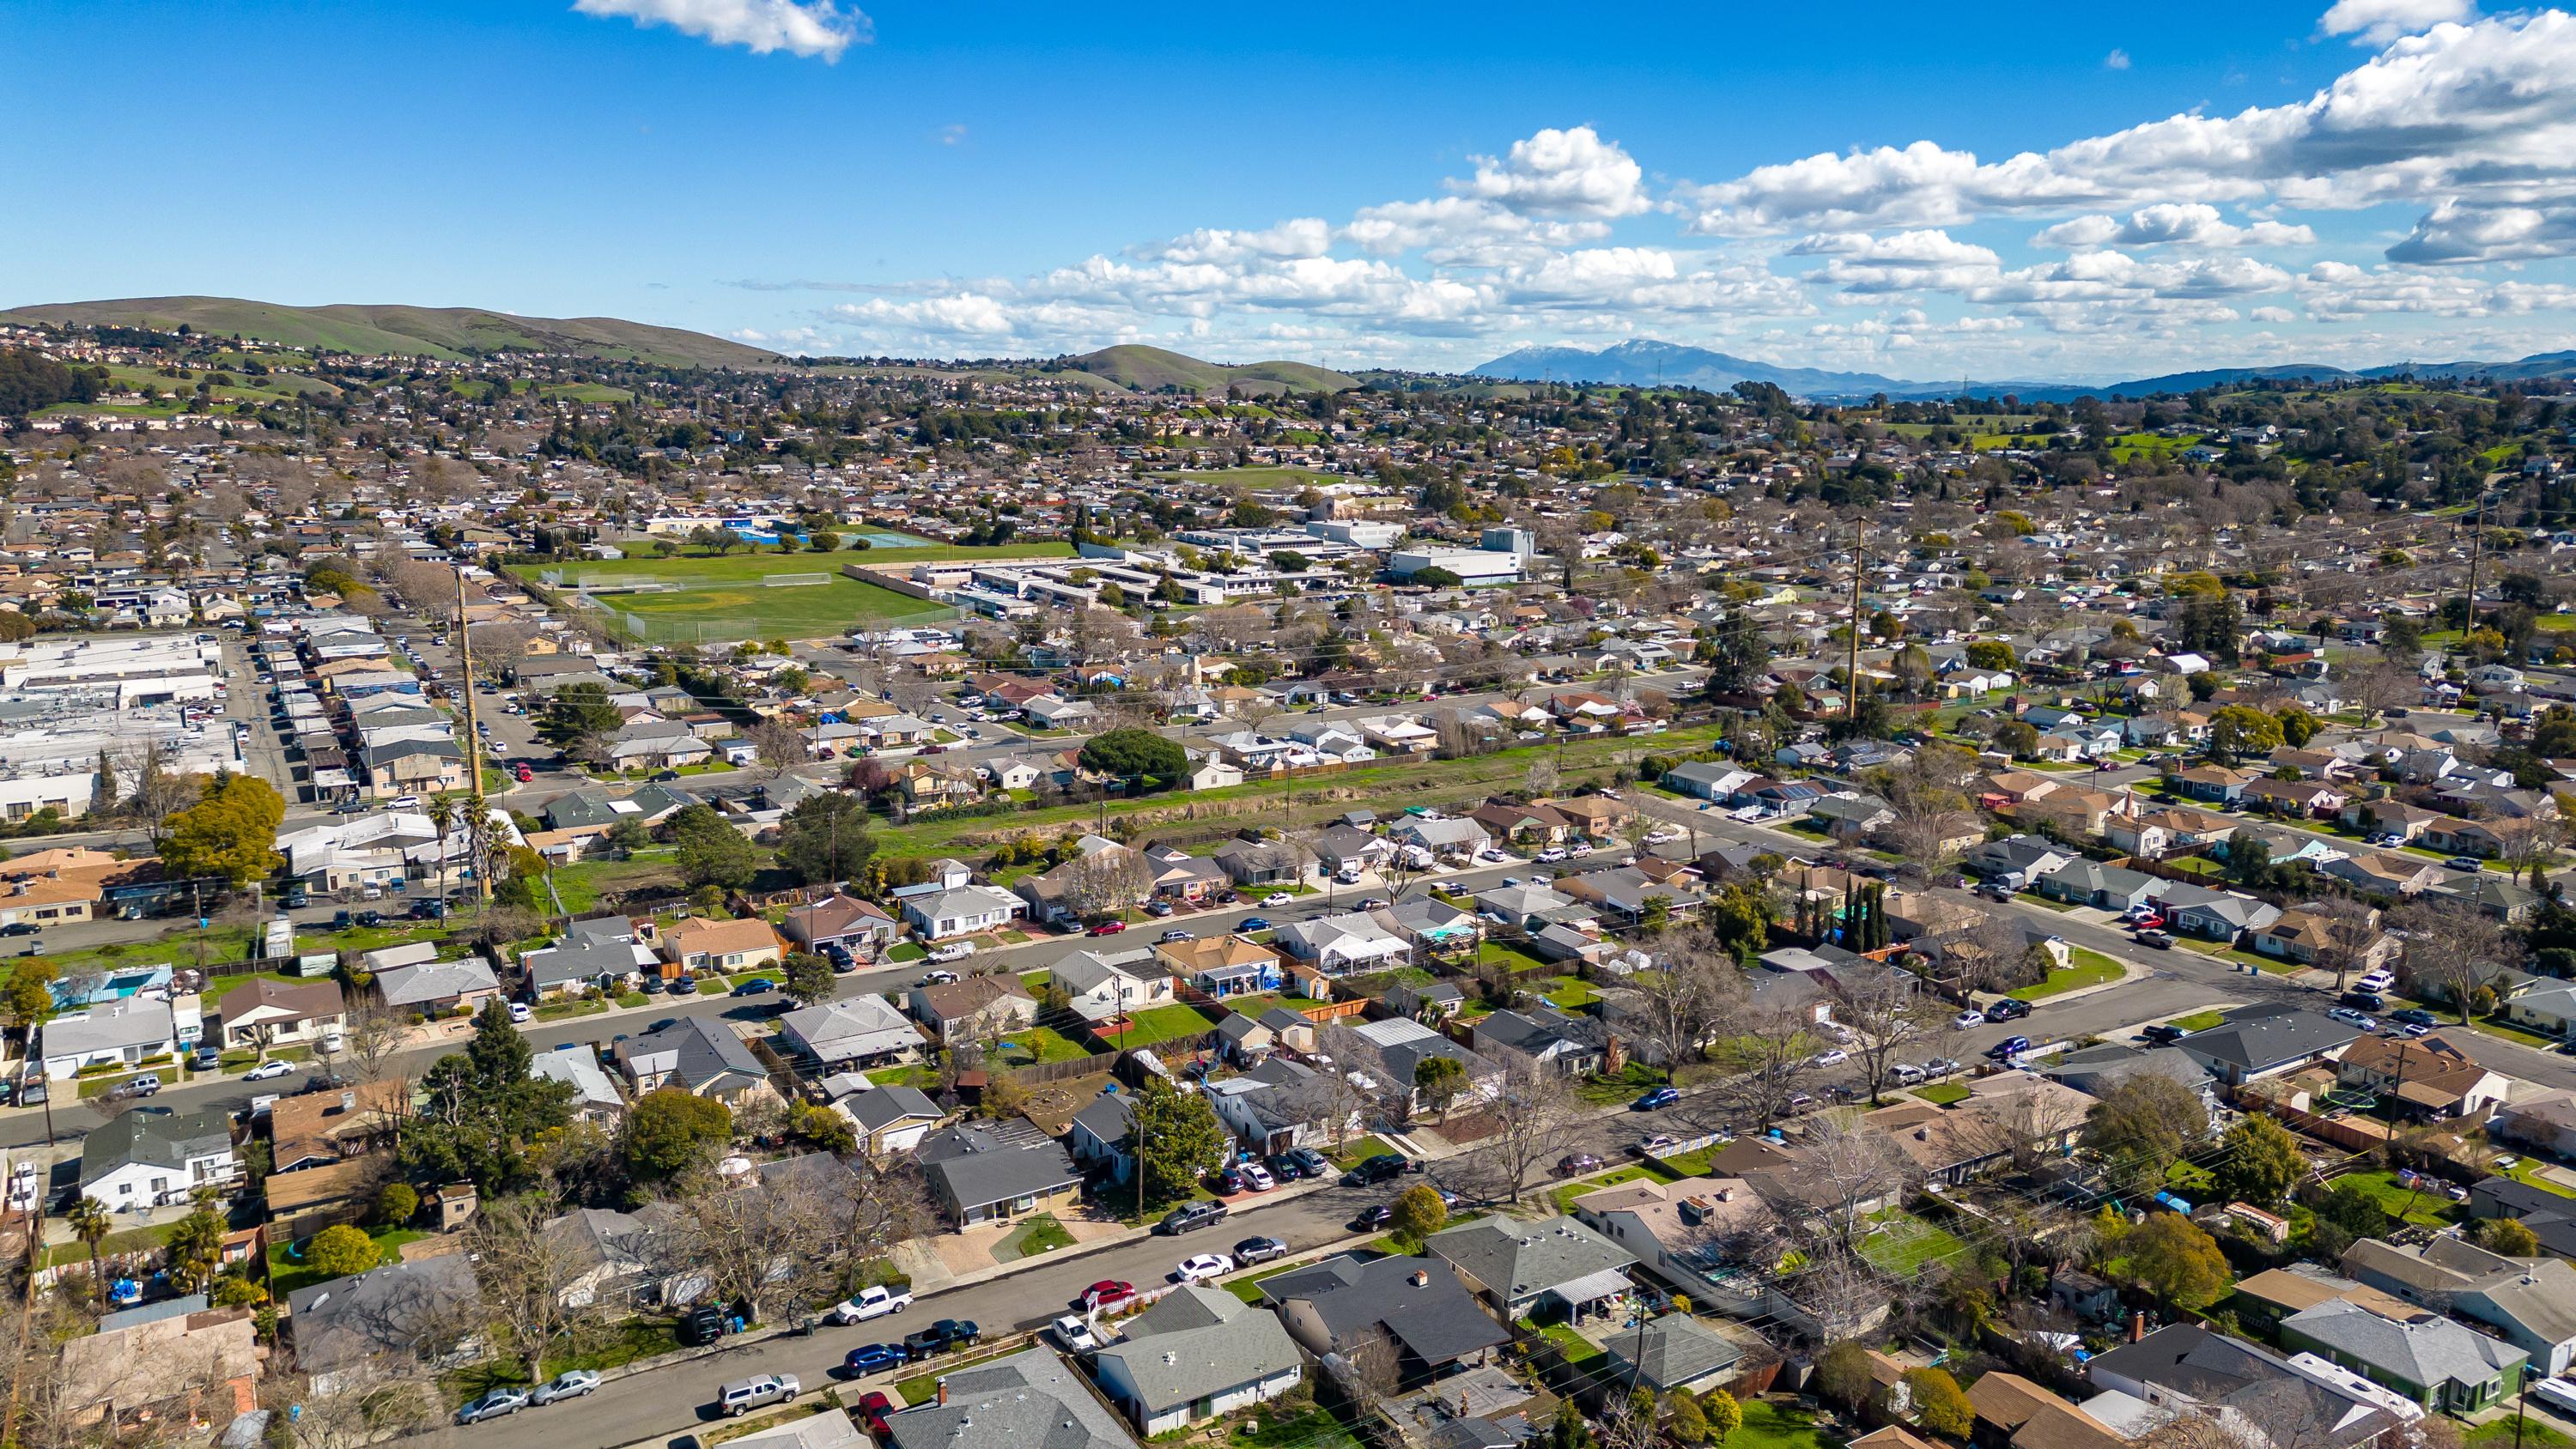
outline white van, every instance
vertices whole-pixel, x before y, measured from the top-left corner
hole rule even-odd
[[[2576,1414],[2576,1384],[2571,1384],[2569,1380],[2557,1377],[2546,1377],[2531,1386],[2531,1391],[2541,1398],[2552,1407],[2563,1413]]]

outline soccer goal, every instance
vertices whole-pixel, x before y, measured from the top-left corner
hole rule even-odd
[[[795,587],[828,585],[834,576],[828,573],[783,573],[762,576],[762,584],[766,587]]]

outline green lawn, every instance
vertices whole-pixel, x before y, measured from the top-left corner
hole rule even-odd
[[[1212,1024],[1194,1006],[1177,1004],[1149,1008],[1131,1015],[1129,1030],[1114,1037],[1115,1044],[1121,1049],[1152,1045],[1165,1041],[1202,1035],[1210,1030]]]
[[[2106,955],[2084,948],[2075,948],[2070,951],[2070,963],[2068,967],[2050,971],[2042,984],[2017,990],[2012,994],[2023,999],[2038,999],[2119,980],[2123,974],[2123,965]]]
[[[1262,1291],[1259,1285],[1264,1281],[1307,1265],[1293,1262],[1279,1264],[1258,1273],[1230,1279],[1223,1286],[1244,1302],[1257,1304],[1261,1301]]]
[[[1963,1084],[1955,1082],[1942,1082],[1912,1089],[1912,1095],[1924,1101],[1939,1105],[1946,1105],[1967,1099],[1971,1094],[1970,1088]]]
[[[1564,1010],[1572,1011],[1601,1000],[1601,993],[1589,983],[1570,976],[1554,976],[1530,983],[1530,988],[1539,992],[1546,1000]]]
[[[1564,1323],[1553,1323],[1543,1326],[1534,1325],[1523,1319],[1521,1326],[1536,1332],[1558,1347],[1571,1368],[1582,1369],[1607,1356],[1605,1351],[1597,1345],[1585,1339]]]
[[[635,859],[584,861],[556,868],[550,877],[567,913],[578,918],[597,909],[604,892],[629,890],[658,878],[678,879],[671,860],[640,857]]]
[[[1619,1073],[1593,1077],[1579,1084],[1576,1090],[1578,1098],[1589,1105],[1600,1106],[1622,1105],[1650,1090],[1667,1084],[1670,1078],[1662,1071],[1631,1059]]]
[[[1533,954],[1516,946],[1490,940],[1480,943],[1475,959],[1479,965],[1501,965],[1515,973],[1534,972],[1549,970],[1550,965]]]
[[[673,1352],[684,1346],[678,1341],[675,1322],[633,1317],[614,1324],[606,1340],[575,1354],[549,1355],[544,1366],[550,1376],[573,1369],[606,1370]],[[524,1363],[514,1355],[502,1354],[487,1357],[442,1378],[442,1382],[459,1403],[494,1387],[527,1385]]]
[[[1085,1058],[1090,1054],[1081,1044],[1065,1037],[1050,1027],[1033,1026],[1013,1032],[1002,1054],[1005,1064],[1019,1066]]]
[[[1910,1280],[1926,1262],[1949,1257],[1963,1250],[1964,1245],[1946,1229],[1901,1210],[1892,1210],[1873,1216],[1874,1228],[1861,1247],[1862,1254],[1884,1271]]]
[[[1816,1430],[1813,1413],[1761,1399],[1748,1399],[1741,1403],[1742,1425],[1727,1439],[1727,1449],[1831,1449],[1835,1442]]]
[[[1561,1216],[1572,1216],[1576,1199],[1594,1192],[1626,1183],[1653,1178],[1657,1175],[1636,1164],[1626,1164],[1601,1175],[1563,1184],[1551,1191],[1551,1198]]]
[[[2348,1181],[2357,1182],[2367,1189],[2389,1216],[2407,1223],[2431,1227],[2447,1226],[2458,1220],[2465,1210],[2453,1204],[2437,1186],[2428,1186],[2421,1194],[2401,1185],[2390,1171],[2377,1170],[2346,1174],[2334,1180],[2338,1184]]]
[[[1010,1262],[1073,1245],[1076,1240],[1051,1214],[1040,1214],[1027,1220],[993,1248],[993,1255],[997,1262]]]
[[[1377,1155],[1393,1153],[1396,1149],[1390,1144],[1373,1134],[1350,1140],[1345,1146],[1343,1152],[1333,1159],[1339,1167],[1348,1168]]]
[[[2517,1434],[2516,1416],[2508,1415],[2482,1424],[2463,1427],[2463,1440],[2472,1449],[2512,1449],[2518,1445],[2525,1449],[2565,1449],[2576,1441],[2539,1419],[2524,1417]]]
[[[938,1080],[936,1071],[927,1064],[916,1063],[872,1070],[865,1073],[867,1080],[876,1085],[903,1085],[926,1089]]]
[[[2217,1010],[2206,1010],[2175,1018],[2169,1024],[2185,1032],[2199,1031],[2222,1024],[2225,1013]]]
[[[101,1261],[111,1260],[118,1255],[160,1248],[175,1224],[130,1228],[111,1232],[99,1244]],[[90,1250],[87,1244],[74,1240],[47,1247],[40,1258],[44,1267],[68,1263],[87,1263],[90,1259]]]
[[[1361,1441],[1326,1409],[1315,1404],[1298,1413],[1280,1413],[1278,1404],[1267,1404],[1253,1411],[1251,1419],[1238,1421],[1225,1441],[1239,1449],[1360,1449]],[[1258,1423],[1258,1429],[1247,1428],[1249,1423]]]
[[[307,1239],[271,1246],[269,1257],[272,1295],[280,1301],[297,1290],[326,1280],[326,1275],[297,1261],[292,1252]],[[405,1229],[379,1229],[369,1233],[381,1251],[381,1262],[388,1264],[400,1261],[399,1249],[405,1244],[426,1237],[425,1232]]]
[[[675,592],[596,595],[608,609],[636,615],[652,638],[694,639],[702,628],[708,638],[831,637],[857,626],[907,618],[947,617],[952,610],[838,573],[842,563],[866,557],[856,553],[813,554],[764,552],[634,559],[567,566],[569,581],[650,578],[683,586]],[[762,579],[784,574],[827,574],[828,582],[809,586],[769,587]],[[542,568],[515,570],[542,584]]]

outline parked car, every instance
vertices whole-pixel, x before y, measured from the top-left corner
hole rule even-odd
[[[1127,929],[1124,922],[1112,920],[1092,926],[1086,934],[1093,937],[1103,937],[1122,933]]]
[[[745,997],[767,993],[776,990],[776,983],[768,977],[758,977],[744,982],[734,987],[729,994],[734,997]]]
[[[1847,1051],[1835,1048],[1817,1054],[1813,1059],[1815,1065],[1820,1068],[1840,1065],[1849,1061],[1850,1055]]]
[[[2367,1031],[2374,1031],[2377,1023],[2370,1015],[2350,1007],[2340,1006],[2329,1011],[2328,1016],[2335,1021]]]
[[[1173,928],[1160,933],[1157,938],[1158,944],[1163,944],[1192,941],[1197,939],[1195,932],[1184,928]]]
[[[843,1371],[851,1377],[863,1377],[901,1366],[908,1362],[908,1356],[900,1345],[889,1343],[874,1343],[851,1349],[844,1358]]]
[[[1343,1180],[1347,1185],[1366,1187],[1404,1173],[1412,1166],[1407,1159],[1398,1154],[1382,1153],[1367,1158],[1344,1174]]]
[[[1191,1256],[1176,1265],[1172,1275],[1179,1283],[1189,1284],[1220,1277],[1234,1270],[1234,1262],[1229,1255],[1211,1253]]]
[[[1599,1156],[1585,1152],[1574,1152],[1562,1157],[1555,1166],[1559,1176],[1574,1176],[1599,1170],[1605,1164]]]
[[[2386,1003],[2380,995],[2373,991],[2356,989],[2343,992],[2337,1003],[2360,1011],[2374,1013],[2384,1010]]]
[[[1961,1012],[1953,1021],[1954,1029],[1966,1030],[1985,1024],[1988,1019],[1982,1011],[1973,1009]]]
[[[718,1407],[726,1417],[735,1417],[774,1403],[792,1403],[801,1391],[801,1383],[795,1375],[764,1374],[726,1384],[720,1388]]]
[[[676,1329],[676,1336],[684,1346],[702,1346],[716,1342],[725,1332],[727,1324],[726,1316],[721,1309],[712,1305],[704,1305],[692,1310],[681,1318]]]
[[[1924,1080],[1925,1074],[1922,1068],[1911,1064],[1898,1063],[1891,1064],[1888,1070],[1890,1079],[1901,1086],[1910,1086],[1918,1084]]]
[[[1961,1071],[1962,1064],[1958,1060],[1944,1057],[1936,1057],[1925,1061],[1922,1066],[1927,1078],[1936,1079]]]
[[[2031,1003],[2015,998],[2005,997],[1985,1007],[1986,1018],[1992,1022],[2001,1023],[2029,1016],[2033,1009]]]
[[[1267,1191],[1277,1187],[1277,1181],[1262,1163],[1248,1161],[1234,1170],[1251,1191]]]
[[[1083,1352],[1098,1348],[1100,1343],[1082,1317],[1068,1314],[1059,1316],[1051,1323],[1052,1332],[1062,1347],[1071,1352]]]
[[[2020,1035],[2014,1035],[1992,1045],[1983,1054],[1990,1060],[2003,1061],[2028,1050],[2031,1045],[2030,1038]]]
[[[2168,1024],[2157,1024],[2144,1027],[2140,1033],[2141,1037],[2151,1043],[2161,1044],[2175,1041],[2187,1034],[2182,1028]]]
[[[244,1081],[265,1081],[288,1075],[293,1068],[286,1061],[272,1058],[257,1064],[244,1074]]]
[[[931,986],[955,983],[960,979],[958,973],[946,970],[933,970],[923,974],[916,982],[916,986]]]
[[[470,1425],[515,1413],[529,1405],[532,1399],[526,1390],[515,1388],[496,1388],[468,1401],[456,1411],[455,1422],[459,1425]]]
[[[1289,905],[1294,903],[1295,898],[1292,893],[1280,891],[1271,893],[1261,898],[1260,904],[1269,907],[1280,907]]]
[[[909,1356],[916,1361],[950,1350],[975,1343],[980,1337],[980,1327],[971,1320],[943,1319],[905,1338],[904,1346]]]
[[[899,1411],[901,1407],[885,1391],[871,1390],[862,1396],[854,1411],[863,1430],[880,1441],[891,1436],[888,1416]]]
[[[1329,1170],[1330,1164],[1320,1153],[1311,1148],[1299,1147],[1287,1154],[1309,1177],[1320,1178]]]
[[[601,1375],[593,1370],[568,1370],[535,1389],[530,1402],[540,1406],[589,1395],[597,1389],[601,1382]]]
[[[1293,1154],[1284,1152],[1271,1155],[1264,1160],[1264,1164],[1275,1180],[1284,1183],[1320,1175],[1309,1171]]]
[[[1676,1088],[1667,1086],[1653,1089],[1634,1100],[1629,1106],[1632,1111],[1651,1111],[1672,1105],[1680,1100],[1681,1094]]]
[[[2389,1019],[2406,1025],[2430,1028],[2438,1025],[2438,1019],[2430,1012],[2422,1008],[2406,1007],[2389,1013]]]
[[[2135,938],[2138,944],[2158,949],[2171,949],[2176,943],[2176,937],[2162,930],[2142,930],[2137,933]]]
[[[908,1291],[899,1292],[885,1286],[874,1286],[836,1305],[824,1315],[835,1324],[846,1325],[881,1316],[901,1313],[912,1304],[912,1294]]]
[[[1249,1184],[1237,1169],[1225,1168],[1215,1173],[1208,1179],[1211,1190],[1225,1196],[1234,1196],[1243,1194],[1249,1190]]]
[[[1180,1235],[1222,1220],[1228,1211],[1224,1204],[1215,1202],[1193,1202],[1174,1208],[1156,1224],[1155,1232],[1164,1235]]]
[[[1273,923],[1265,917],[1251,916],[1243,919],[1235,928],[1238,933],[1246,934],[1274,929]]]
[[[107,1095],[111,1101],[154,1096],[161,1088],[162,1084],[158,1075],[148,1073],[133,1078],[112,1089]]]
[[[508,1015],[513,1024],[523,1025],[532,1021],[533,1011],[527,1002],[514,1002],[508,1003]]]
[[[1232,1255],[1238,1264],[1249,1266],[1284,1256],[1291,1250],[1284,1240],[1273,1237],[1257,1236],[1240,1241],[1234,1246]]]
[[[2463,855],[2448,857],[2441,863],[2446,867],[2456,870],[2475,872],[2483,869],[2484,862],[2478,858]]]
[[[1135,1289],[1131,1283],[1121,1280],[1102,1280],[1085,1289],[1079,1301],[1086,1310],[1101,1311],[1117,1307],[1135,1297]]]

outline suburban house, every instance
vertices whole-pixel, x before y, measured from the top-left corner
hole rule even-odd
[[[890,945],[900,936],[901,924],[874,903],[838,893],[789,909],[777,929],[801,949],[819,952],[828,946],[838,946],[855,954]]]
[[[1562,1216],[1536,1220],[1490,1217],[1439,1232],[1425,1240],[1424,1252],[1448,1264],[1459,1280],[1507,1321],[1526,1317],[1543,1322],[1575,1322],[1624,1314],[1635,1288],[1626,1271],[1638,1261],[1637,1256],[1575,1219]]]
[[[2037,892],[2048,899],[2121,911],[2145,904],[2161,883],[2154,877],[2130,869],[2088,859],[2070,861],[2038,880]]]
[[[903,919],[925,940],[942,941],[1001,927],[1026,914],[1029,904],[1018,895],[986,885],[969,883],[902,898]]]
[[[2420,1408],[2365,1381],[2346,1382],[2331,1372],[2293,1366],[2288,1359],[2256,1345],[2191,1324],[2173,1324],[2094,1356],[2085,1366],[2084,1376],[2097,1391],[2122,1394],[2168,1413],[2190,1414],[2252,1429],[2273,1445],[2313,1445],[2323,1449],[2390,1449],[2407,1438],[2407,1427],[2422,1415]]]
[[[2337,961],[2357,975],[2394,961],[2403,943],[2383,930],[2380,912],[2375,907],[2354,918],[2344,919],[2310,905],[2293,906],[2253,936],[2253,949],[2260,954],[2305,964],[2315,963],[2321,955]]]
[[[788,1050],[828,1071],[889,1062],[923,1045],[921,1031],[881,995],[858,993],[787,1012],[779,1018],[779,1039]]]
[[[1120,1015],[1174,1002],[1177,998],[1172,972],[1162,954],[1170,949],[1214,943],[1188,942],[1152,947],[1114,947],[1079,950],[1056,962],[1050,969],[1050,984],[1067,992],[1072,1010],[1094,1024],[1111,1020]]]
[[[738,1107],[772,1090],[767,1069],[725,1022],[684,1016],[668,1025],[616,1044],[615,1053],[637,1095],[669,1086]]]
[[[945,1216],[963,1228],[1043,1212],[1070,1212],[1077,1204],[1082,1175],[1062,1145],[1024,1117],[991,1123],[965,1123],[937,1129],[922,1137],[914,1152]]]
[[[1609,1335],[1606,1345],[1612,1366],[1608,1371],[1614,1382],[1637,1383],[1662,1395],[1681,1389],[1695,1393],[1724,1388],[1738,1376],[1747,1350],[1694,1314],[1674,1313],[1650,1320],[1635,1331]]]
[[[2468,1414],[2509,1400],[2518,1393],[2529,1356],[2524,1350],[2481,1335],[2448,1318],[2429,1312],[2395,1320],[2349,1300],[2333,1299],[2282,1319],[2278,1332],[2284,1348],[2313,1352],[2435,1411]]]
[[[1459,1365],[1486,1363],[1493,1351],[1512,1340],[1511,1332],[1482,1310],[1458,1277],[1429,1258],[1390,1256],[1366,1262],[1344,1255],[1266,1278],[1259,1283],[1264,1302],[1274,1306],[1290,1336],[1310,1354],[1347,1353],[1378,1341],[1390,1343],[1394,1351],[1397,1383],[1416,1386]]]
[[[260,1049],[268,1046],[316,1042],[341,1033],[346,1018],[339,983],[326,979],[288,983],[260,978],[226,993],[216,1010],[216,1043],[225,1048]]]
[[[474,1254],[450,1253],[391,1265],[297,1289],[287,1297],[297,1365],[327,1388],[339,1373],[371,1363],[415,1355],[445,1356],[457,1341],[448,1335],[480,1307],[481,1298]]]
[[[661,933],[662,958],[692,975],[731,975],[778,964],[783,958],[781,943],[767,921],[756,916],[735,920],[687,919],[672,925]]]
[[[2475,1062],[2463,1050],[2438,1032],[2412,1041],[2402,1037],[2361,1036],[2351,1043],[2336,1063],[2336,1080],[2341,1087],[2394,1099],[2396,1109],[2418,1120],[2482,1122],[2506,1101],[2510,1079]]]
[[[649,920],[639,924],[619,914],[572,921],[555,944],[527,952],[519,960],[530,994],[539,999],[562,996],[596,988],[603,991],[624,989],[627,985],[660,974],[661,962],[653,942],[655,929]]]
[[[1409,958],[1410,946],[1367,913],[1353,912],[1292,922],[1277,931],[1276,943],[1296,959],[1312,963],[1326,975],[1342,975],[1400,963]]]
[[[1212,858],[1238,886],[1294,885],[1302,872],[1296,848],[1281,842],[1237,838],[1218,846]]]
[[[1027,1025],[1036,1019],[1037,1002],[1015,977],[1007,975],[970,976],[957,981],[917,986],[910,989],[908,1011],[934,1038],[942,1042],[971,1040],[992,1033],[1006,1033]]]
[[[2258,932],[2280,918],[2281,910],[2249,895],[2186,883],[2158,881],[2152,902],[2162,908],[2170,931],[2211,940],[2232,940],[2248,932]]]
[[[1650,1178],[1594,1190],[1575,1199],[1575,1216],[1608,1240],[1635,1255],[1641,1265],[1700,1304],[1741,1317],[1765,1312],[1761,1279],[1730,1260],[1721,1245],[1732,1236],[1756,1229],[1770,1218],[1771,1210],[1743,1178],[1702,1176],[1667,1183]]]
[[[2342,1265],[2353,1280],[2422,1308],[2487,1325],[2551,1375],[2565,1370],[2576,1353],[2576,1268],[2559,1258],[2516,1259],[2491,1252],[2447,1235],[2404,1246],[2373,1239],[2356,1240],[2346,1251]],[[2402,1306],[2373,1305],[2389,1317],[2408,1317]]]
[[[1303,1382],[1304,1359],[1276,1313],[1244,1301],[1225,1289],[1184,1284],[1118,1326],[1124,1336],[1093,1354],[1093,1372],[1104,1394],[1128,1414],[1144,1437],[1160,1436],[1246,1406],[1278,1398]]]
[[[69,1080],[88,1067],[136,1067],[144,1062],[173,1055],[179,1049],[179,1025],[171,1001],[135,996],[91,1005],[77,1014],[56,1016],[41,1027],[39,1048],[47,1079]]]
[[[184,1202],[197,1187],[227,1188],[240,1178],[241,1166],[235,1152],[229,1114],[217,1108],[185,1113],[145,1105],[116,1115],[83,1138],[78,1183],[81,1196],[94,1198],[112,1211],[137,1210]]]
[[[1278,951],[1235,935],[1220,935],[1189,941],[1164,943],[1155,947],[1156,964],[1164,968],[1166,989],[1175,977],[1206,997],[1219,1000],[1238,995],[1279,991],[1286,980],[1283,960]]]
[[[2173,1044],[2223,1083],[2235,1086],[2318,1062],[2336,1060],[2362,1033],[2359,1029],[2302,1008],[2280,1003],[2259,1003],[2226,1011],[2220,1024],[2189,1033]]]
[[[946,1115],[929,1095],[914,1086],[871,1086],[835,1100],[834,1107],[855,1126],[862,1150],[873,1158],[911,1152]]]
[[[887,1443],[894,1449],[990,1449],[997,1445],[1016,1445],[1031,1449],[1132,1449],[1134,1441],[1126,1427],[1053,1351],[1040,1347],[941,1373],[939,1399],[887,1416]],[[847,1419],[847,1414],[814,1417]]]
[[[446,961],[427,961],[380,971],[373,982],[378,995],[390,1009],[432,1016],[476,1011],[502,994],[501,984],[490,966],[478,956]]]

